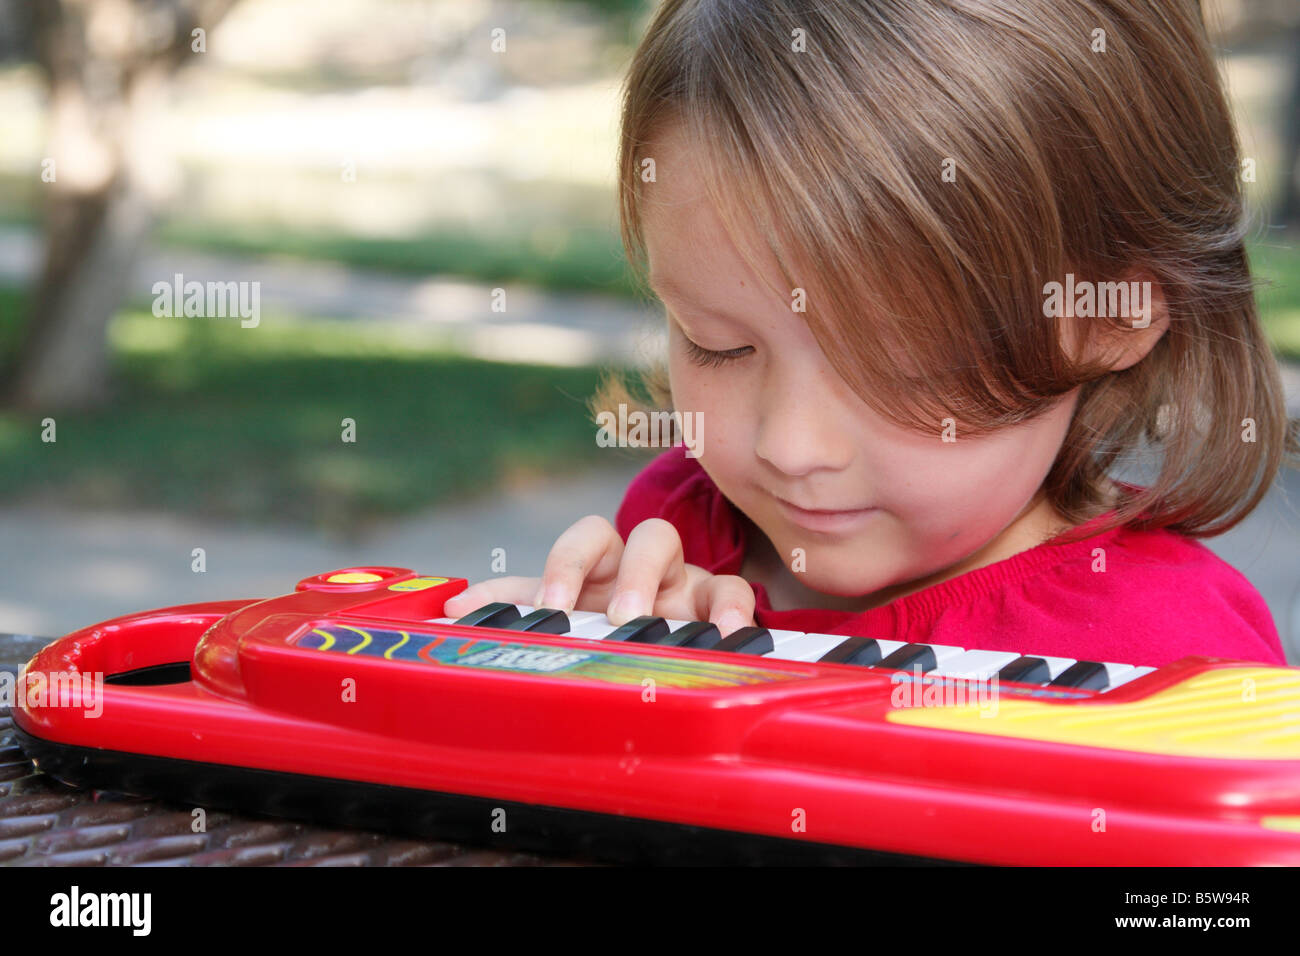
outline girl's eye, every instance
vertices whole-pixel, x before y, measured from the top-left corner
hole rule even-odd
[[[690,361],[701,367],[717,367],[738,359],[752,350],[752,347],[747,346],[723,351],[714,351],[705,349],[683,336],[683,339]]]

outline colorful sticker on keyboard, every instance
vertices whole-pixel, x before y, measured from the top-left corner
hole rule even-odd
[[[626,684],[641,684],[648,676],[661,685],[688,688],[708,688],[750,685],[805,678],[806,674],[767,668],[655,655],[611,652],[603,650],[508,642],[497,639],[480,639],[411,631],[387,630],[330,624],[313,628],[294,641],[297,647],[408,662],[466,667]]]

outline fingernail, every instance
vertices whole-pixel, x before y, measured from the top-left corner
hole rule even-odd
[[[607,615],[612,623],[619,626],[642,614],[642,604],[640,596],[634,592],[623,592],[616,595]]]
[[[545,590],[545,594],[541,599],[541,603],[536,606],[565,611],[569,611],[569,598],[564,588],[559,586],[552,586]]]
[[[547,606],[543,602],[543,586],[540,586],[531,605],[535,608]]]
[[[746,617],[739,612],[735,611],[727,611],[722,614],[718,622],[719,632],[725,637],[748,624]]]

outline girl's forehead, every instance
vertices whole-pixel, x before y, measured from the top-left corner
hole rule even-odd
[[[766,282],[780,289],[786,285],[778,261],[752,224],[743,219],[725,224],[715,205],[705,195],[682,202],[662,201],[642,205],[643,233],[652,287],[670,292],[684,292],[693,275],[707,283],[725,280],[733,284],[761,286]]]

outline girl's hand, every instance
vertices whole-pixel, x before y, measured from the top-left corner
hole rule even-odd
[[[755,594],[741,576],[711,574],[700,567],[684,563],[682,545],[676,529],[664,519],[648,519],[632,530],[625,547],[614,526],[602,517],[593,515],[581,519],[559,536],[547,558],[542,578],[508,577],[479,582],[446,602],[445,616],[459,617],[494,601],[557,609],[602,612],[617,626],[644,615],[691,621],[706,620],[717,625],[722,636],[754,623]]]

